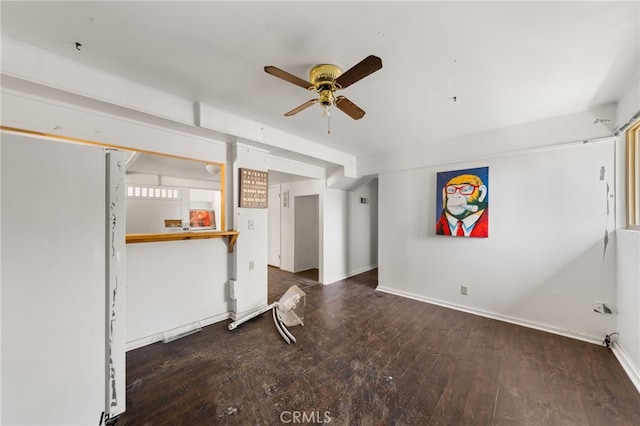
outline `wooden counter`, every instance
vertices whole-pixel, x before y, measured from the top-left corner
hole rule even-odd
[[[126,234],[126,244],[138,243],[170,241],[187,240],[199,239],[222,238],[227,238],[228,252],[231,253],[240,232],[231,230],[232,231],[208,231],[186,232],[177,232],[134,234]]]

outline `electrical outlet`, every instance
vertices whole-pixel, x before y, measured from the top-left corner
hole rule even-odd
[[[594,311],[602,314],[605,313],[604,304],[604,302],[594,302],[593,305],[593,309]]]
[[[253,261],[249,261],[249,270],[254,270],[255,266],[255,262],[252,260]]]
[[[461,294],[466,296],[468,291],[467,287],[465,286],[461,286],[460,290]]]

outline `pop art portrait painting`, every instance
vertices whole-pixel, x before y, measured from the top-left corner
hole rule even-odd
[[[484,167],[443,172],[437,173],[437,199],[436,203],[437,211],[436,234],[457,237],[469,237],[484,238],[488,237],[489,231],[488,203],[489,199],[489,167]]]

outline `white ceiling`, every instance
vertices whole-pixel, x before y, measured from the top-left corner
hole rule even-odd
[[[591,107],[616,101],[637,77],[640,67],[640,2],[479,2],[242,2],[203,1],[199,2],[20,2],[1,1],[2,36],[16,40],[193,101],[199,101],[355,155],[377,154],[418,144],[435,143],[448,138],[587,110]],[[273,65],[307,80],[310,68],[319,63],[332,63],[347,69],[372,53],[382,58],[384,68],[340,92],[366,111],[365,118],[355,121],[334,108],[330,133],[317,105],[289,118],[282,114],[314,97],[313,93],[264,73],[264,65]]]
[[[166,156],[131,151],[127,151],[126,169],[127,173],[138,173],[156,175],[165,175],[187,179],[194,179],[204,181],[220,181],[219,165],[212,165],[212,172],[208,172],[206,163]]]
[[[174,177],[186,179],[193,179],[201,181],[220,182],[220,175],[218,165],[212,164],[213,168],[211,172],[207,169],[207,163],[199,161],[178,158],[174,157],[131,151],[126,151],[126,170],[127,174],[136,174],[136,173]],[[292,175],[280,172],[269,171],[269,184],[273,185],[300,180],[300,176]]]

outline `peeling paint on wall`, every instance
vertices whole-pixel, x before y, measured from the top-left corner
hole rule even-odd
[[[108,186],[107,195],[107,260],[107,299],[106,338],[107,342],[106,355],[106,419],[111,419],[124,411],[125,407],[125,374],[124,363],[125,333],[123,320],[124,310],[124,289],[121,285],[124,272],[121,262],[121,254],[124,250],[124,170],[125,160],[122,152],[108,150],[107,182]]]
[[[108,349],[109,353],[108,360],[110,394],[110,407],[116,407],[118,403],[118,398],[116,384],[116,370],[113,357],[113,345],[114,323],[117,319],[116,306],[116,298],[118,290],[118,278],[116,274],[114,278],[114,286],[111,299],[109,318],[109,342]],[[113,197],[109,205],[110,209],[111,240],[110,261],[117,263],[117,252],[116,237],[117,233],[118,217],[116,212],[116,208],[120,200],[118,196],[120,187],[120,181],[115,181],[115,191],[109,195]],[[122,172],[121,161],[116,161],[115,163],[117,170]]]
[[[610,207],[609,200],[611,196],[610,186],[608,182],[606,182],[606,192],[605,196],[606,208],[606,215],[609,216],[610,214]],[[605,166],[601,166],[600,171],[599,178],[600,182],[605,180],[606,172],[606,168]]]
[[[606,253],[609,242],[609,237],[607,228],[605,230],[603,242],[603,266],[605,261]],[[606,215],[609,216],[610,214],[609,197],[610,191],[610,187],[608,182],[606,182],[605,200],[606,206]],[[604,182],[606,174],[606,167],[601,165],[600,171],[600,175],[599,180]]]
[[[609,239],[608,230],[605,230],[604,238],[603,243],[604,248],[603,249],[603,265],[605,260],[607,248],[609,243]]]
[[[116,276],[115,283],[115,287],[112,293],[110,321],[109,328],[110,326],[109,341],[109,377],[111,389],[112,389],[111,394],[110,407],[116,407],[118,403],[118,399],[116,385],[116,371],[113,358],[113,335],[114,329],[113,325],[116,320],[116,297],[118,289],[118,280]]]

